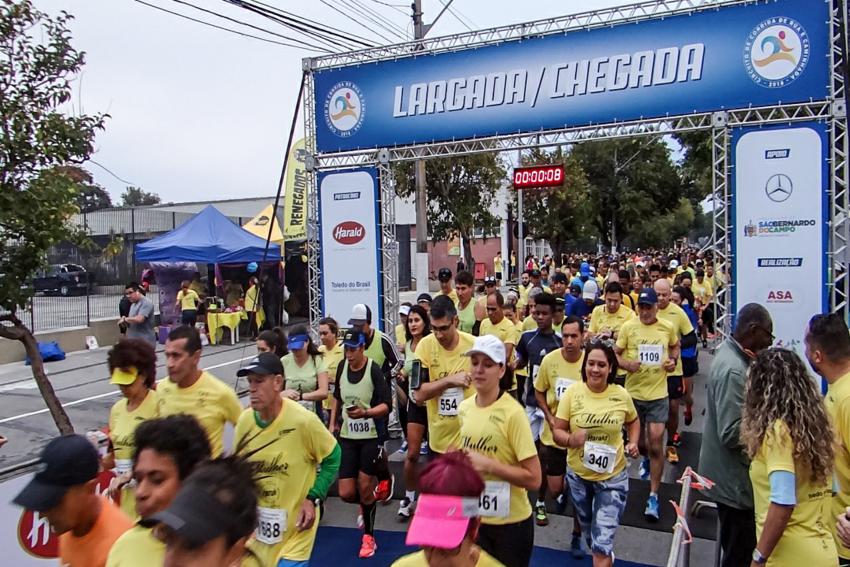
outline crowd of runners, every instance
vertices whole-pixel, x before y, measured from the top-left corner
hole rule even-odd
[[[262,331],[256,340],[258,355],[236,373],[247,381],[250,405],[244,410],[233,388],[199,367],[203,341],[194,326],[173,327],[164,346],[168,376],[157,383],[155,348],[145,340],[125,337],[108,352],[110,378],[124,396],[109,412],[107,451],[76,434],[55,438],[44,448],[37,473],[15,502],[45,515],[59,536],[61,563],[72,567],[195,566],[308,566],[329,491],[336,481],[338,497],[360,507],[356,522],[363,530],[360,549],[338,551],[365,559],[377,553],[376,514],[392,499],[396,481],[389,468],[387,446],[393,414],[403,430],[403,488],[396,518],[409,523],[407,542],[423,551],[397,559],[396,566],[527,566],[531,561],[536,526],[549,525],[549,510],[573,511],[570,553],[577,559],[590,553],[594,567],[613,565],[615,537],[628,500],[630,459],[651,488],[642,512],[649,523],[666,514],[658,498],[665,464],[679,462],[680,418],[689,426],[694,416],[693,380],[699,371],[698,350],[716,337],[714,324],[723,307],[716,299],[728,281],[711,256],[690,252],[529,258],[512,286],[514,260],[500,264],[477,291],[471,272],[439,269],[440,292],[400,306],[400,325],[388,334],[378,330],[370,308],[362,304],[319,321],[316,343],[306,326]],[[718,348],[708,375],[708,396],[699,470],[717,484],[706,494],[718,503],[723,565],[850,565],[850,520],[844,512],[850,500],[850,333],[839,315],[816,315],[808,324],[805,347],[808,361],[830,386],[825,399],[795,352],[773,347],[772,321],[764,307],[750,303],[737,314],[734,331]],[[116,473],[104,498],[94,490],[100,470]],[[234,427],[233,443],[224,443],[227,423]]]

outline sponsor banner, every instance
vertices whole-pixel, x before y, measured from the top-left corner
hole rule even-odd
[[[284,220],[284,231],[283,238],[287,241],[297,241],[306,239],[306,226],[308,199],[308,187],[305,166],[305,140],[302,138],[294,143],[290,151],[285,177]]]
[[[381,259],[378,207],[379,198],[376,168],[363,168],[351,170],[320,173],[318,177],[319,201],[320,264],[323,313],[336,319],[346,327],[353,305],[364,302],[372,310],[372,326],[383,330],[383,321]]]
[[[828,215],[827,136],[825,126],[817,122],[795,127],[737,129],[733,133],[733,220],[732,247],[733,253],[732,280],[734,284],[732,300],[733,311],[750,302],[763,304],[771,312],[777,344],[796,349],[802,356],[805,325],[811,316],[828,310],[827,276],[827,225]]]
[[[314,74],[315,120],[319,153],[468,138],[736,108],[827,99],[830,4],[823,0],[777,0],[696,11],[686,15],[526,39],[432,55],[421,55],[318,71]]]

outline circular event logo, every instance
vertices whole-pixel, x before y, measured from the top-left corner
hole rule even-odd
[[[334,85],[325,99],[324,110],[325,121],[328,128],[336,135],[340,137],[350,137],[359,130],[365,115],[365,108],[364,99],[360,90],[357,85],[349,81],[343,81]]]
[[[786,86],[801,76],[804,71],[810,56],[810,41],[805,29],[794,19],[782,17],[775,17],[763,21],[751,31],[747,39],[744,54],[744,63],[748,74],[755,83],[766,88],[780,88]]]

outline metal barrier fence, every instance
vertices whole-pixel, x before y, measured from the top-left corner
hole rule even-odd
[[[181,213],[151,208],[114,208],[76,215],[70,221],[84,229],[88,237],[88,244],[82,247],[66,241],[50,249],[47,254],[47,267],[34,276],[30,283],[36,289],[31,305],[18,313],[19,318],[35,333],[75,327],[85,327],[96,321],[118,317],[118,305],[123,295],[126,283],[139,280],[147,264],[135,262],[135,246],[178,227],[195,215],[188,213]],[[240,225],[250,219],[238,217],[229,217],[231,221]],[[157,297],[157,286],[152,286],[149,295],[152,299]],[[155,308],[158,313],[158,301],[154,299]]]
[[[697,500],[692,504],[694,497],[694,490],[709,489],[714,483],[710,480],[698,474],[691,467],[687,467],[679,481],[682,485],[679,502],[673,503],[677,516],[677,520],[673,528],[673,538],[671,544],[666,567],[689,567],[691,546],[693,539],[688,523],[688,518],[698,516],[704,509],[716,509],[716,505],[712,502],[701,500]],[[714,562],[715,566],[719,565],[719,537],[718,535]]]

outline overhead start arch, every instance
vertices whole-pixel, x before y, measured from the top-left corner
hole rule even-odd
[[[305,124],[311,192],[308,225],[311,320],[314,326],[325,313],[344,318],[354,302],[367,302],[385,330],[393,327],[398,313],[398,272],[392,164],[399,161],[570,144],[589,141],[702,130],[711,131],[713,164],[713,227],[710,247],[731,278],[718,300],[721,336],[728,334],[735,308],[750,300],[766,304],[775,319],[777,337],[786,345],[798,345],[803,331],[801,313],[848,310],[848,150],[845,79],[847,41],[842,23],[848,0],[656,0],[632,5],[303,60],[306,75]]]

